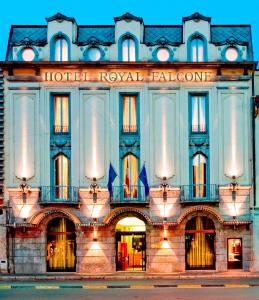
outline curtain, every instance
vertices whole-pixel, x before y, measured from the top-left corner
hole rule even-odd
[[[64,218],[54,220],[56,224],[50,228],[52,230],[47,233],[48,234],[47,238],[48,242],[47,247],[47,266],[49,271],[58,271],[73,270],[75,267],[75,236],[74,232],[67,232],[67,220]]]
[[[123,163],[123,170],[124,190],[124,198],[137,198],[137,194],[138,174],[138,160],[134,155],[130,154],[129,154],[124,158]]]
[[[136,97],[134,96],[124,96],[123,99],[123,132],[136,132],[137,130],[137,126],[136,101]]]
[[[135,42],[134,40],[130,38],[131,39],[124,39],[122,43],[122,61],[136,61],[136,49]]]
[[[200,38],[194,38],[191,42],[192,60],[194,62],[200,62],[204,61],[204,43],[202,39]]]
[[[193,183],[194,187],[193,188],[193,195],[195,198],[199,198],[206,197],[206,158],[201,154],[196,154],[193,159]]]
[[[187,266],[194,269],[199,269],[210,268],[214,266],[214,254],[215,256],[214,249],[214,236],[207,234],[204,230],[203,222],[202,221],[202,217],[197,217],[195,218],[196,226],[196,231],[198,231],[199,232],[193,234],[190,242],[189,249],[187,249]],[[212,243],[210,239],[213,239]]]
[[[54,101],[54,130],[56,133],[59,132],[68,132],[69,130],[69,100],[67,96],[55,96]]]
[[[55,44],[55,61],[68,61],[68,44],[65,38],[58,38],[60,39],[56,39]]]
[[[60,154],[55,160],[55,178],[56,198],[59,199],[68,199],[69,197],[68,189],[69,181],[69,172],[68,159],[62,154]]]

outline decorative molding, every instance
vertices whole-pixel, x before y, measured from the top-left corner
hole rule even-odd
[[[59,13],[57,13],[51,17],[49,17],[45,18],[47,22],[56,21],[60,23],[62,23],[64,21],[68,21],[73,23],[77,23],[76,22],[75,18],[68,17],[64,15],[63,14],[58,12]]]
[[[224,222],[224,220],[218,212],[217,212],[212,208],[208,206],[204,205],[200,205],[198,206],[194,206],[186,210],[181,214],[177,220],[178,225],[179,224],[189,215],[196,212],[200,212],[199,211],[208,213],[214,216],[219,222],[219,223],[223,224]]]
[[[156,40],[153,42],[149,42],[145,44],[148,46],[157,46],[155,45],[166,46],[168,45],[173,46],[178,46],[182,44],[181,42],[172,42],[165,37],[166,36],[162,36],[160,37]]]
[[[143,18],[139,17],[137,17],[128,12],[126,12],[126,13],[119,17],[115,17],[114,20],[115,22],[122,21],[130,22],[133,21],[140,22],[142,25],[143,21]]]
[[[74,215],[69,211],[71,209],[66,209],[50,208],[46,208],[48,209],[44,209],[38,212],[34,215],[28,219],[28,223],[31,224],[38,225],[46,218],[51,215],[57,214],[64,215],[74,222],[75,225],[81,223],[81,221],[78,217]]]
[[[117,208],[111,211],[108,216],[104,219],[104,224],[109,225],[114,221],[121,215],[129,213],[129,214],[132,213],[142,218],[147,224],[152,225],[152,222],[149,216],[141,210],[137,208],[133,207],[124,207],[120,208]]]
[[[237,45],[246,46],[248,46],[248,42],[242,41],[232,36],[220,42],[212,43],[217,46],[228,45],[233,47]]]
[[[33,40],[28,37],[25,37],[25,38],[21,40],[18,42],[11,42],[10,45],[13,46],[26,46],[24,47],[38,46],[42,47],[46,45],[47,44],[47,40],[43,39],[45,40]]]
[[[211,22],[211,18],[209,17],[207,17],[203,15],[198,12],[196,12],[191,15],[187,17],[183,17],[183,22],[189,21],[192,20],[196,22],[199,22],[201,20],[209,22]]]
[[[106,42],[100,39],[95,37],[96,36],[92,36],[90,37],[86,40],[81,42],[77,42],[77,45],[80,46],[88,45],[92,46],[96,46],[100,45],[105,46],[109,46],[113,44],[112,42]]]

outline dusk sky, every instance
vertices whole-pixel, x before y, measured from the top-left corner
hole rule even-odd
[[[126,12],[129,12],[137,16],[143,17],[145,24],[181,24],[183,16],[187,16],[197,11],[207,16],[212,17],[212,24],[252,24],[254,55],[255,60],[259,60],[259,0],[219,0],[215,1],[207,0],[185,0],[181,1],[167,0],[158,1],[150,0],[97,0],[93,1],[81,0],[46,0],[42,1],[28,0],[24,1],[16,0],[11,1],[4,1],[0,6],[1,11],[0,24],[1,29],[0,60],[4,60],[7,46],[9,32],[11,24],[26,25],[42,25],[46,24],[45,18],[59,12],[75,18],[80,25],[103,24],[114,24],[113,17],[118,16]]]

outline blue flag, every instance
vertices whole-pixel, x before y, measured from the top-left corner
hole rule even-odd
[[[107,186],[111,197],[113,193],[112,188],[112,184],[115,179],[117,176],[117,174],[114,169],[111,163],[110,162],[109,171],[109,180]]]
[[[149,194],[149,187],[148,183],[146,170],[145,165],[146,164],[144,164],[141,171],[139,175],[139,178],[143,184],[145,189],[145,196],[147,197]]]

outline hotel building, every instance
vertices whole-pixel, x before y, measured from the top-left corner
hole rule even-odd
[[[253,72],[255,68],[250,25],[213,25],[210,18],[196,13],[183,19],[181,25],[145,25],[143,19],[127,13],[114,19],[113,25],[78,25],[75,19],[59,13],[46,19],[46,24],[41,26],[11,26],[6,61],[1,63],[0,88],[0,168],[2,160],[2,148],[5,152],[4,169],[5,188],[0,223],[1,250],[2,267],[12,273],[74,272],[91,274],[133,271],[145,271],[155,273],[183,272],[187,270],[205,270],[226,271],[232,269],[253,270],[255,257],[253,251],[253,208],[255,200],[253,185]],[[4,137],[4,149],[2,142],[3,103],[5,108]]]

